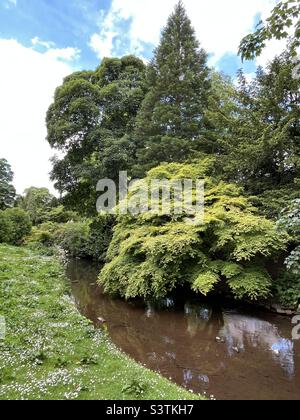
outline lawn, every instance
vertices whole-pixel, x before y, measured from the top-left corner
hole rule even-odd
[[[108,400],[170,400],[199,399],[200,397],[190,393],[136,363],[114,347],[105,331],[95,331],[91,323],[79,314],[69,294],[62,264],[56,257],[43,256],[29,249],[0,245],[0,321],[5,319],[6,331],[3,338],[4,329],[0,330],[0,399],[23,400],[72,400],[76,399],[83,400],[99,399]]]

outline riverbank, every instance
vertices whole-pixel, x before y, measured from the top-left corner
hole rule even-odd
[[[90,322],[79,314],[66,288],[64,269],[55,257],[46,257],[26,248],[18,248],[0,245],[0,316],[6,320],[6,331],[4,339],[0,341],[0,399],[61,400],[92,400],[97,399],[110,400],[169,400],[200,399],[197,395],[188,392],[135,362],[115,348],[104,331],[96,331]],[[0,333],[4,334],[3,323]]]

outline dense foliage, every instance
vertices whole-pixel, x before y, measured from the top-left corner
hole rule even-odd
[[[145,94],[145,66],[141,60],[132,56],[128,56],[121,59],[104,59],[95,72],[78,72],[66,78],[63,85],[56,90],[54,103],[50,107],[47,115],[48,141],[51,146],[65,153],[63,158],[54,158],[52,176],[58,190],[65,193],[64,202],[84,215],[96,215],[96,182],[102,178],[107,178],[117,179],[120,170],[130,169],[134,162],[135,154],[135,145],[131,137],[137,112]]]
[[[67,252],[69,256],[74,257],[87,257],[87,250],[86,250],[89,234],[89,221],[84,221],[82,222],[72,222],[61,225],[55,233],[55,239],[58,244]]]
[[[258,301],[300,310],[300,58],[294,59],[300,44],[300,0],[278,1],[267,22],[260,22],[255,32],[242,39],[239,51],[243,59],[252,59],[261,54],[268,41],[287,39],[287,49],[248,79],[241,69],[234,80],[209,68],[206,53],[201,47],[184,7],[180,0],[162,32],[161,40],[149,65],[132,55],[121,58],[104,58],[96,71],[80,71],[69,75],[57,89],[46,117],[49,144],[58,153],[52,158],[53,168],[51,176],[61,197],[57,198],[46,188],[29,187],[22,196],[16,196],[12,169],[6,159],[0,159],[0,281],[0,309],[8,321],[7,337],[0,345],[0,394],[5,398],[22,399],[55,397],[69,399],[105,397],[189,398],[189,394],[137,366],[118,353],[105,336],[84,322],[65,296],[61,267],[53,257],[59,247],[67,257],[94,259],[103,264],[98,281],[107,293],[127,299],[143,298],[148,301],[165,298],[173,292],[192,292],[196,296],[220,295],[244,301]],[[185,180],[205,182],[204,212],[189,213],[190,207],[175,213],[178,191],[168,190],[171,208],[163,209],[164,186],[156,186],[158,210],[147,209],[150,201],[149,188],[154,180],[172,183]],[[133,181],[127,197],[117,205],[113,215],[97,213],[97,182],[103,178],[115,181],[118,187],[120,171],[127,171],[128,182]],[[117,212],[127,199],[133,205],[127,214]],[[193,190],[193,206],[198,201]],[[272,348],[276,357],[281,352]],[[24,244],[26,248],[11,247]]]
[[[236,89],[228,81],[217,78],[214,84],[214,89],[210,109],[206,112],[213,128],[210,135],[215,144],[215,152],[218,156],[217,165],[218,172],[222,178],[232,182],[236,182],[244,187],[248,195],[256,196],[255,204],[260,208],[262,212],[272,218],[276,219],[288,200],[299,197],[300,162],[299,158],[300,154],[300,98],[299,94],[300,84],[300,79],[293,79],[292,74],[294,65],[289,55],[285,53],[271,61],[265,70],[259,68],[254,81],[248,82],[243,74],[239,72],[238,85]],[[224,105],[220,109],[219,100]]]
[[[220,283],[224,283],[235,297],[255,299],[267,297],[271,286],[271,278],[266,269],[266,261],[274,257],[285,248],[287,236],[276,231],[274,223],[256,214],[256,210],[241,193],[241,189],[236,186],[206,176],[204,224],[196,218],[189,220],[188,215],[175,216],[157,215],[150,210],[137,216],[121,216],[113,237],[108,253],[108,263],[100,273],[100,281],[107,292],[120,295],[127,298],[133,298],[139,296],[160,298],[180,286],[189,285],[195,292],[206,295],[214,290]],[[147,179],[148,183],[153,179],[183,179],[186,173],[195,180],[204,176],[209,172],[209,165],[205,164],[189,165],[171,164],[162,166],[150,171]]]
[[[0,210],[3,210],[9,207],[13,206],[16,194],[15,188],[13,187],[12,183],[14,175],[12,171],[11,167],[8,162],[4,159],[0,159]]]
[[[100,215],[93,219],[83,219],[78,217],[62,222],[57,222],[50,220],[32,228],[32,232],[26,238],[26,244],[33,248],[37,249],[41,252],[43,248],[49,248],[43,250],[51,254],[51,248],[59,248],[65,251],[68,256],[73,257],[89,258],[101,262],[105,261],[106,255],[112,236],[112,232],[115,220],[112,216]]]
[[[279,226],[289,232],[293,239],[294,245],[293,249],[286,261],[287,267],[290,272],[299,278],[300,276],[300,198],[291,203],[289,207],[285,208],[283,212],[279,221]]]
[[[207,55],[200,46],[181,0],[168,20],[152,60],[147,66],[136,57],[128,56],[121,59],[104,59],[96,71],[77,72],[69,76],[57,90],[47,115],[48,143],[64,157],[54,158],[52,177],[63,197],[51,212],[59,215],[58,204],[81,214],[84,220],[69,217],[60,222],[51,218],[49,212],[33,234],[47,242],[62,246],[72,255],[88,256],[108,262],[101,274],[101,281],[108,291],[128,297],[141,296],[161,296],[181,285],[189,285],[194,291],[204,293],[228,291],[238,298],[261,299],[275,292],[282,301],[297,301],[297,280],[292,278],[298,251],[294,233],[286,226],[276,231],[275,224],[288,201],[299,199],[300,171],[300,95],[300,78],[295,77],[295,62],[293,56],[299,35],[296,28],[295,35],[286,52],[275,58],[264,68],[259,68],[251,81],[240,71],[235,82],[207,67]],[[199,226],[186,224],[183,218],[153,218],[144,215],[123,217],[116,221],[114,217],[96,216],[96,184],[99,179],[110,178],[118,183],[119,171],[127,170],[129,179],[146,177],[146,183],[156,174],[164,172],[171,178],[184,174],[185,178],[193,178],[204,161],[208,170],[203,172],[206,178],[206,222]],[[265,41],[274,37],[281,39],[287,36],[286,31],[298,17],[298,2],[286,1],[278,4],[267,23],[261,23],[256,34],[248,36],[242,43],[240,51],[245,59],[262,52]],[[49,221],[59,223],[53,232],[46,233]],[[278,255],[275,268],[268,270]],[[286,266],[282,262],[290,251]],[[66,214],[66,209],[61,207],[62,215]]]
[[[145,171],[154,167],[163,162],[183,161],[196,151],[204,148],[205,116],[210,88],[209,71],[207,64],[207,54],[200,46],[185,10],[180,1],[169,19],[167,25],[163,31],[161,41],[148,68],[147,75],[147,82],[149,89],[137,117],[135,135],[137,139],[138,150],[137,154],[138,162],[135,169],[136,175],[144,175]]]
[[[25,210],[28,214],[33,224],[33,225],[37,225],[45,221],[49,220],[49,215],[56,203],[55,197],[50,193],[48,189],[44,188],[38,188],[32,187],[25,190],[24,194],[18,201],[18,205]]]
[[[106,258],[107,251],[111,242],[113,234],[113,229],[115,225],[116,221],[114,216],[108,215],[99,215],[91,220],[89,227],[89,233],[88,240],[86,246],[86,252],[88,256],[92,258],[101,262],[105,262]]]
[[[16,245],[20,245],[26,236],[30,233],[31,229],[31,223],[30,219],[28,215],[24,210],[17,208],[10,208],[0,212],[0,243],[3,243]]]
[[[273,296],[275,297],[276,301],[280,303],[284,307],[295,310],[299,311],[300,307],[300,279],[299,275],[296,275],[288,271],[284,271],[279,277],[274,284],[273,291]]]

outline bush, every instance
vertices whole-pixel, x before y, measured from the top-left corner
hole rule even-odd
[[[274,295],[278,302],[285,307],[290,308],[297,309],[300,304],[300,277],[288,272],[284,272],[280,278],[276,281],[274,289]]]
[[[83,221],[81,222],[70,222],[60,226],[55,235],[55,243],[63,248],[70,256],[75,257],[89,257],[88,251],[89,229],[90,221]]]
[[[0,243],[10,243],[11,241],[11,235],[13,230],[13,226],[12,223],[7,216],[4,211],[0,211]]]
[[[300,199],[292,201],[290,205],[282,211],[281,216],[278,223],[279,228],[284,230],[288,232],[291,236],[293,243],[293,249],[286,261],[287,270],[295,277],[300,277]]]
[[[66,223],[71,221],[76,222],[80,220],[80,218],[76,212],[66,210],[64,206],[60,204],[60,206],[53,208],[45,217],[46,220],[50,222],[57,223]]]
[[[101,262],[105,262],[107,252],[112,238],[113,232],[113,228],[116,222],[114,216],[108,215],[100,215],[93,220],[90,225],[89,239],[87,245],[87,252],[90,257]]]
[[[31,245],[29,246],[37,245],[41,245],[46,247],[50,247],[55,245],[55,234],[59,228],[59,224],[50,222],[46,223],[44,223],[38,226],[33,227],[30,235],[26,237],[26,244]]]
[[[205,295],[225,285],[237,299],[249,298],[253,300],[267,297],[270,293],[272,280],[266,268],[267,261],[285,249],[288,235],[277,231],[274,223],[259,215],[246,198],[241,195],[241,189],[236,186],[205,177],[205,215],[204,222],[185,214],[179,216],[159,215],[149,211],[135,217],[130,215],[120,216],[108,252],[108,262],[100,274],[99,282],[104,286],[106,292],[128,298],[143,297],[163,298],[178,286],[187,285],[196,292]],[[149,182],[153,179],[182,179],[191,178],[195,180],[205,176],[205,166],[201,163],[197,165],[184,165],[176,164],[164,165],[151,171],[145,181]]]
[[[17,208],[12,208],[0,212],[0,242],[15,245],[20,245],[27,234],[28,235],[31,231],[31,224],[30,219],[28,215],[24,210]]]
[[[112,236],[112,232],[115,220],[112,216],[102,215],[92,220],[76,221],[65,223],[59,223],[49,222],[33,227],[31,234],[26,239],[26,244],[32,247],[52,247],[57,246],[63,248],[71,257],[83,257],[92,258],[99,261],[104,262],[106,255]]]
[[[281,212],[278,224],[279,230],[288,232],[290,236],[290,253],[285,261],[286,271],[282,273],[278,280],[276,282],[274,288],[274,295],[280,304],[286,307],[297,309],[300,303],[300,199],[296,199],[291,201],[289,205]]]

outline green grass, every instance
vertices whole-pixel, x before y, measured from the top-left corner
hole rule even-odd
[[[104,331],[95,331],[92,325],[78,313],[67,291],[63,267],[55,257],[42,256],[31,250],[0,245],[0,316],[5,317],[6,323],[6,334],[4,340],[0,340],[0,399],[21,400],[38,400],[106,399],[119,400],[125,399],[170,400],[199,399],[200,397],[192,394],[136,363],[114,347]]]

